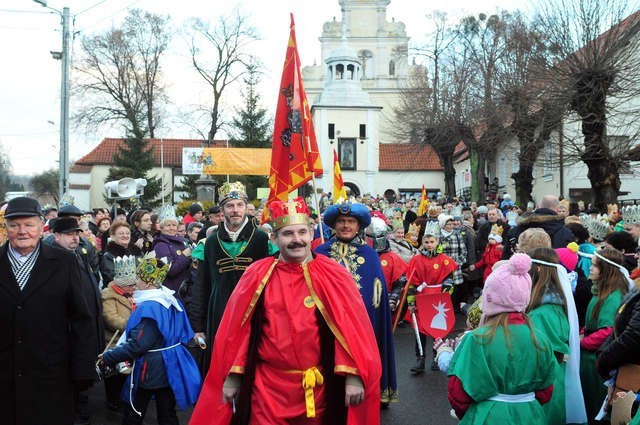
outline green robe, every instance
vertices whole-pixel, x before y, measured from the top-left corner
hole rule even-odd
[[[588,420],[593,421],[599,410],[606,396],[607,388],[603,385],[604,381],[599,375],[596,368],[596,353],[581,348],[580,370],[580,374]],[[585,327],[585,336],[599,329],[610,327],[614,326],[615,316],[617,311],[621,304],[623,296],[622,292],[617,290],[607,296],[601,307],[598,317],[594,319],[591,315],[597,301],[597,297],[592,297],[587,309]]]
[[[569,337],[570,327],[567,315],[561,305],[553,304],[543,304],[531,311],[529,315],[532,324],[537,335],[543,335],[550,341],[552,350],[561,357],[569,354]],[[565,375],[566,363],[562,361],[557,368],[553,382],[554,388],[551,400],[543,406],[546,416],[548,425],[566,425]]]
[[[510,349],[508,347],[504,329],[498,328],[492,340],[480,336],[488,330],[482,327],[465,336],[456,350],[447,374],[456,376],[461,380],[464,390],[475,402],[469,408],[459,424],[516,425],[546,425],[546,419],[541,404],[536,400],[528,402],[512,403],[488,400],[499,394],[522,394],[544,389],[552,385],[556,372],[557,362],[554,357],[549,341],[542,335],[536,337],[541,349],[537,349],[533,343],[531,331],[527,325],[508,325]]]

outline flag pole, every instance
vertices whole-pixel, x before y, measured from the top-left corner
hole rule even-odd
[[[315,203],[318,207],[318,217],[321,217],[320,204],[318,197],[316,181],[315,173],[312,168],[311,172],[312,182],[313,196]],[[322,220],[321,218],[320,227],[320,235],[321,243],[323,244],[325,243],[324,234],[322,226]],[[305,135],[307,147],[308,152],[311,152],[311,145],[309,136]]]

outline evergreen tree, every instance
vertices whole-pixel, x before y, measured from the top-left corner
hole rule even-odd
[[[182,183],[174,185],[174,192],[184,192],[188,195],[184,196],[181,196],[181,200],[197,200],[197,194],[196,181],[200,179],[201,175],[187,175],[182,177]]]
[[[140,198],[140,203],[146,206],[153,207],[161,204],[161,200],[159,196],[162,190],[162,184],[160,179],[149,174],[149,171],[154,167],[153,152],[153,147],[149,145],[149,141],[142,138],[134,137],[129,137],[124,140],[124,145],[119,148],[113,159],[114,166],[109,169],[107,181],[119,180],[125,177],[136,178],[144,178],[148,181],[144,191],[144,195]],[[130,207],[137,204],[136,200],[126,201],[118,201],[125,208]]]
[[[260,105],[260,96],[257,90],[257,86],[260,80],[258,66],[254,61],[247,66],[247,75],[244,80],[245,86],[243,93],[243,109],[236,109],[236,115],[232,120],[232,130],[230,136],[230,144],[235,147],[250,148],[266,148],[271,146],[272,139],[271,135],[272,121],[267,115],[267,110]]]
[[[260,96],[257,90],[257,86],[259,82],[259,65],[253,60],[247,67],[247,75],[244,80],[245,86],[243,93],[243,105],[242,109],[236,109],[236,114],[232,120],[232,127],[231,136],[229,141],[231,146],[243,148],[267,148],[272,146],[272,121],[267,114],[267,110],[260,105]],[[241,181],[246,187],[249,198],[254,200],[257,196],[257,187],[268,187],[268,176],[233,176],[233,180]]]

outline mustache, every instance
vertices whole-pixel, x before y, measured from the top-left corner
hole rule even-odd
[[[307,246],[307,244],[305,243],[299,242],[301,243],[295,242],[288,245],[287,246],[288,249],[303,248]]]

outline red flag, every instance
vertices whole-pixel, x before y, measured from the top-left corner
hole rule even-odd
[[[450,294],[446,292],[428,293],[430,291],[422,291],[424,292],[416,295],[416,311],[419,328],[422,333],[428,334],[434,338],[442,338],[448,334],[453,328],[455,324],[455,315]]]
[[[309,107],[303,85],[300,69],[300,60],[298,55],[293,14],[291,14],[290,36],[287,47],[278,99],[274,126],[272,154],[269,181],[270,193],[268,201],[277,200],[286,201],[291,192],[308,182],[312,177],[312,173],[317,177],[322,176],[322,167]]]

